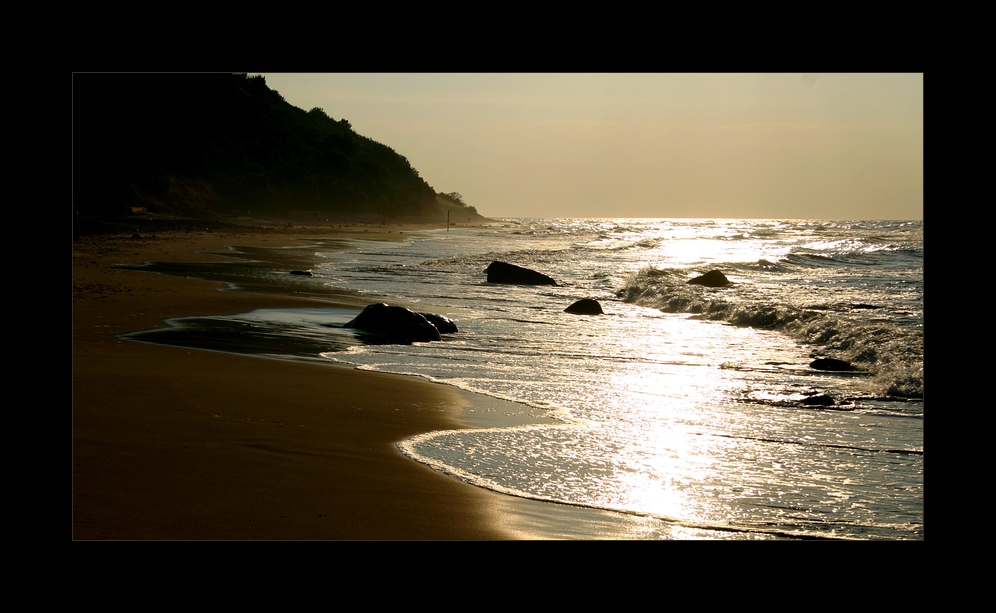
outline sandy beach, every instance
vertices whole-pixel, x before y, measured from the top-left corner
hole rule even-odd
[[[451,417],[464,400],[457,390],[405,377],[118,340],[117,334],[162,326],[168,317],[230,313],[316,303],[305,298],[218,291],[220,284],[107,266],[153,261],[218,259],[203,252],[223,251],[226,244],[274,246],[317,231],[327,237],[335,231],[298,228],[279,233],[233,232],[174,233],[136,239],[126,236],[79,238],[73,247],[73,354],[72,535],[74,539],[490,539],[511,537],[496,516],[506,497],[463,484],[401,456],[393,444],[408,436],[437,429],[462,427]]]
[[[316,296],[222,290],[224,283],[118,268],[150,261],[199,262],[228,260],[226,245],[276,247],[317,239],[341,237],[392,240],[418,228],[355,226],[250,227],[244,230],[171,232],[133,238],[129,235],[84,236],[73,242],[72,533],[73,540],[390,539],[624,539],[654,537],[660,526],[651,518],[513,497],[463,483],[401,455],[394,443],[423,432],[485,426],[474,415],[488,414],[487,424],[551,423],[525,407],[416,378],[313,363],[294,362],[124,340],[118,335],[167,326],[163,320],[176,317],[236,314],[266,308],[365,306]]]

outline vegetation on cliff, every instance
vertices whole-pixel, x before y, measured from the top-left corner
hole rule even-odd
[[[355,133],[346,119],[333,120],[321,107],[307,111],[290,105],[260,77],[243,74],[76,74],[73,79],[73,194],[75,215],[112,218],[140,210],[185,216],[268,215],[307,210],[336,217],[371,215],[393,218],[445,220],[447,211],[459,210],[464,219],[479,219],[477,212],[452,194],[438,194],[419,175],[406,158],[389,147]]]

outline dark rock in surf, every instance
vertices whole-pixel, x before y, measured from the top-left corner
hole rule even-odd
[[[557,285],[556,281],[547,275],[525,268],[503,262],[494,261],[485,270],[488,283],[531,285]]]
[[[309,271],[296,270],[292,270],[289,274],[295,275],[306,276],[310,277],[314,275]]]
[[[458,332],[457,326],[452,319],[441,315],[421,312],[417,313],[424,317],[435,326],[440,334],[448,334]]]
[[[732,284],[723,273],[718,270],[712,270],[700,276],[687,281],[688,284],[694,284],[709,287],[725,287]]]
[[[807,397],[800,401],[802,405],[809,406],[835,406],[836,404],[835,400],[829,395],[824,393],[820,393]]]
[[[342,327],[356,329],[373,341],[388,344],[409,344],[415,342],[441,341],[439,330],[423,315],[404,308],[381,303],[368,305],[358,316]]]
[[[574,314],[597,315],[603,314],[603,311],[600,305],[596,300],[590,299],[580,299],[565,309],[565,312]]]
[[[809,364],[810,367],[818,370],[827,371],[854,371],[855,369],[849,362],[842,360],[830,358],[819,358]]]

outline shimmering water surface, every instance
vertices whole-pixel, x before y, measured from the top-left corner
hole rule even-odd
[[[238,346],[225,326],[242,331],[245,346],[270,347],[257,352],[336,361],[378,371],[413,374],[491,396],[526,403],[559,420],[559,424],[430,433],[398,444],[411,458],[476,485],[519,496],[642,515],[714,536],[923,539],[923,222],[505,219],[489,227],[418,233],[398,242],[335,241],[308,246],[314,277],[295,280],[305,291],[407,305],[453,317],[461,331],[439,342],[404,345],[365,345],[336,327],[357,311],[263,312],[182,325],[160,339],[180,344],[217,334]],[[555,278],[559,285],[535,287],[487,284],[483,270],[495,259],[539,270]],[[686,280],[713,269],[720,269],[734,284],[726,289],[687,285]],[[579,297],[599,299],[605,315],[580,317],[562,311]],[[820,372],[807,366],[816,357],[834,357],[854,364],[854,372]],[[232,267],[226,280],[241,284]]]

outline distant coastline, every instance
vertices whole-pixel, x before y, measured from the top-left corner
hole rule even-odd
[[[422,226],[430,228],[447,227],[447,214],[430,216],[390,217],[371,214],[329,214],[319,211],[290,211],[266,216],[262,215],[224,216],[220,215],[188,217],[139,211],[125,215],[113,216],[73,216],[73,238],[95,235],[136,234],[143,236],[160,233],[197,232],[226,232],[241,233],[249,231],[259,234],[297,232],[332,232],[344,227],[364,226],[370,229],[406,226]],[[452,210],[448,220],[451,227],[476,226],[496,221],[473,212],[469,214],[463,210]]]

